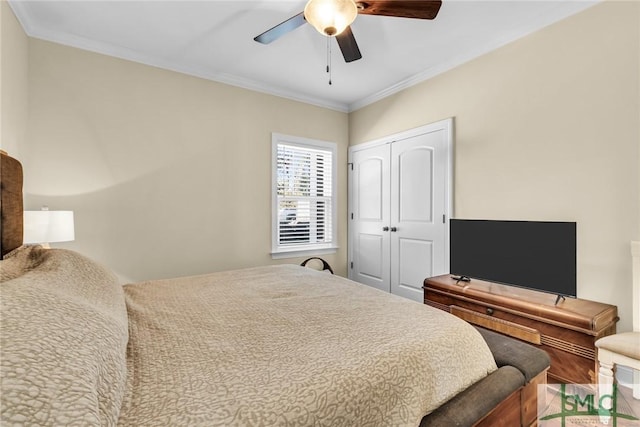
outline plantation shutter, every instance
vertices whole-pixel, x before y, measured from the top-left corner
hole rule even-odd
[[[287,248],[299,246],[332,243],[332,151],[318,148],[281,143],[277,144],[277,203],[278,215],[277,238],[278,246]]]

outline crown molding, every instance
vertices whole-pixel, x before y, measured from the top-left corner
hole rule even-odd
[[[508,44],[538,31],[570,16],[578,13],[604,0],[587,0],[582,2],[582,7],[577,9],[573,5],[569,8],[568,5],[575,2],[558,3],[558,7],[566,7],[565,11],[560,15],[548,13],[540,17],[527,26],[520,26],[510,34],[478,48],[455,57],[448,61],[427,69],[382,90],[349,104],[348,111],[352,112],[409,88],[450,70]]]
[[[35,30],[36,26],[30,21],[23,5],[24,1],[9,1],[8,3],[28,36],[35,38],[147,65],[237,87],[341,112],[350,113],[423,82],[501,47],[588,8],[605,0],[591,0],[558,2],[558,7],[566,9],[559,14],[552,14],[548,12],[527,26],[519,26],[508,35],[471,51],[455,56],[450,60],[427,69],[398,82],[384,89],[348,104],[305,95],[280,87],[265,84],[261,82],[223,73],[216,73],[203,67],[185,66],[176,62],[148,56],[126,48],[53,31]],[[574,7],[577,2],[583,5],[578,8]]]
[[[202,67],[185,66],[175,62],[145,55],[123,47],[91,40],[78,36],[66,34],[54,31],[42,30],[36,30],[29,19],[27,13],[23,9],[22,2],[14,1],[9,4],[26,34],[30,37],[104,55],[134,62],[203,79],[262,93],[337,111],[347,113],[349,108],[347,104],[305,95],[283,88],[265,84],[260,82],[223,73],[216,73]]]

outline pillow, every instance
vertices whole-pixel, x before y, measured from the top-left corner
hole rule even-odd
[[[4,426],[32,424],[47,425],[116,425],[125,389],[126,377],[126,349],[128,338],[127,314],[122,287],[113,273],[85,257],[71,251],[30,246],[24,246],[8,254],[0,263],[0,309],[2,314],[0,352],[1,391],[0,396],[0,424]]]

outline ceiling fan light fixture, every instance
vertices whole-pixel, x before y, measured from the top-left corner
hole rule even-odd
[[[320,33],[327,36],[336,36],[346,29],[356,18],[358,11],[356,4],[353,0],[309,0],[304,9],[304,18]]]

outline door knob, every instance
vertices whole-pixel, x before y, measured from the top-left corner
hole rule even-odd
[[[396,232],[397,230],[397,228],[395,227],[391,227],[390,230],[392,232]]]
[[[388,226],[384,226],[382,230],[386,232],[387,231],[389,231],[389,227]]]

